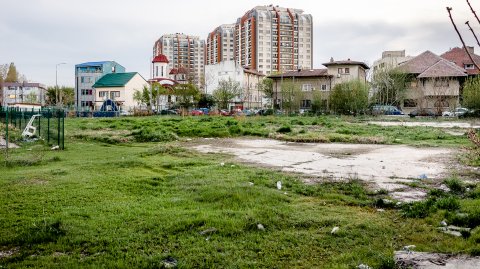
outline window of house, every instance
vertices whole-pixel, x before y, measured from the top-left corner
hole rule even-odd
[[[446,108],[444,107],[449,107],[449,105],[448,101],[444,100],[437,100],[436,102],[435,100],[434,106],[437,107],[441,107]]]
[[[302,100],[302,108],[310,108],[311,106],[311,100]]]
[[[338,74],[343,74],[344,72],[343,68],[338,68]]]
[[[345,74],[350,74],[350,72],[349,68],[345,68],[344,70]]]
[[[91,107],[93,106],[93,102],[91,101],[81,101],[81,106],[84,107]]]
[[[327,91],[327,85],[326,84],[322,84],[321,86],[321,90],[323,91]]]
[[[82,89],[82,95],[92,95],[92,89]]]
[[[434,87],[449,87],[449,80],[447,79],[435,79],[434,83]]]
[[[313,88],[311,84],[302,84],[302,91],[312,91],[312,87]]]
[[[474,69],[474,65],[472,64],[465,64],[464,67],[464,69]]]
[[[108,91],[99,91],[99,97],[104,97],[108,96]]]
[[[110,93],[111,99],[113,99],[117,97],[120,97],[120,91],[113,91],[111,92]]]
[[[416,101],[413,99],[405,99],[404,102],[404,107],[416,107],[417,105]]]

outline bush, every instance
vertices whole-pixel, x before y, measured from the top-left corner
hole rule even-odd
[[[347,115],[354,114],[354,115],[366,110],[368,106],[368,88],[366,84],[359,80],[336,84],[329,97],[330,109],[336,113],[344,114]]]
[[[292,130],[290,126],[286,125],[285,125],[281,127],[276,131],[279,133],[290,133]]]

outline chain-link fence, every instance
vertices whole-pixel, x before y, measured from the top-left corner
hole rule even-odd
[[[64,149],[64,126],[65,114],[64,110],[55,108],[29,109],[13,107],[0,107],[0,121],[2,124],[2,130],[0,130],[0,136],[4,137],[6,142],[14,140],[11,138],[19,138],[21,137],[27,139],[34,139],[36,138],[44,140],[49,146],[57,146],[61,149]]]

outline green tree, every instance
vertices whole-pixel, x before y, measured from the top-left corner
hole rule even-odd
[[[219,84],[217,89],[213,91],[213,95],[216,101],[220,108],[225,109],[227,109],[230,101],[241,94],[241,87],[239,82],[235,81],[230,78],[227,79],[229,80],[223,80],[219,81]]]
[[[14,63],[12,63],[14,62],[10,63],[7,74],[5,80],[5,82],[18,82],[19,78],[19,76]]]
[[[178,106],[181,108],[183,113],[188,109],[193,106],[200,96],[200,93],[198,89],[195,85],[191,83],[186,83],[188,84],[177,84],[174,88],[174,93],[176,97]]]
[[[282,108],[286,111],[289,116],[291,113],[299,110],[301,106],[301,100],[303,99],[304,95],[300,88],[291,79],[284,79],[281,85],[281,90]]]
[[[316,90],[312,92],[312,112],[316,113],[324,112],[328,110],[328,104],[327,99],[328,101],[328,95],[324,92]]]
[[[478,77],[473,78],[469,78],[465,83],[463,89],[463,106],[470,109],[480,109],[480,77],[476,76]]]
[[[47,87],[46,97],[46,104],[50,106],[53,106],[57,104],[57,94],[59,97],[58,103],[60,103],[65,106],[70,106],[74,105],[74,88],[72,87],[62,86],[58,88],[58,93],[55,86],[51,87]]]
[[[403,102],[407,88],[407,83],[410,79],[408,74],[397,69],[387,70],[389,69],[381,69],[375,71],[372,78],[371,85],[374,90],[374,94],[373,99],[376,104],[389,105],[399,106]]]
[[[367,85],[363,82],[359,80],[355,80],[346,82],[335,85],[329,97],[330,108],[333,112],[343,114],[357,114],[363,112],[368,106],[368,89]]]
[[[200,98],[198,102],[198,106],[201,107],[210,108],[214,106],[215,104],[215,99],[212,95],[206,94],[201,94]]]
[[[272,102],[272,101],[274,97],[273,82],[274,81],[270,78],[266,77],[259,83],[259,90],[263,92],[266,97],[270,100],[272,106],[273,108],[274,102]]]

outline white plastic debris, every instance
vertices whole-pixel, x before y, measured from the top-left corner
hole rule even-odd
[[[231,167],[235,167],[235,165],[231,165]]]
[[[59,146],[57,145],[55,146],[54,146],[50,149],[53,150],[58,150],[59,148]]]
[[[252,182],[248,182],[250,186],[253,186],[255,184]]]
[[[224,166],[226,164],[222,162],[222,163],[219,164],[222,166]]]
[[[257,223],[257,228],[260,230],[264,231],[265,229],[263,225],[259,223],[258,225]]]
[[[281,190],[282,188],[282,182],[281,181],[277,181],[276,185],[278,190]]]
[[[440,225],[446,227],[447,225],[447,224],[446,220],[442,220],[440,223]]]
[[[414,245],[408,245],[406,246],[405,247],[404,245],[403,250],[408,252],[412,252],[415,247],[416,249],[416,246]]]
[[[356,267],[359,269],[371,269],[373,268],[369,266],[364,264],[360,264],[360,265]]]
[[[336,226],[332,229],[331,234],[336,234],[338,232],[339,228],[339,227]]]

